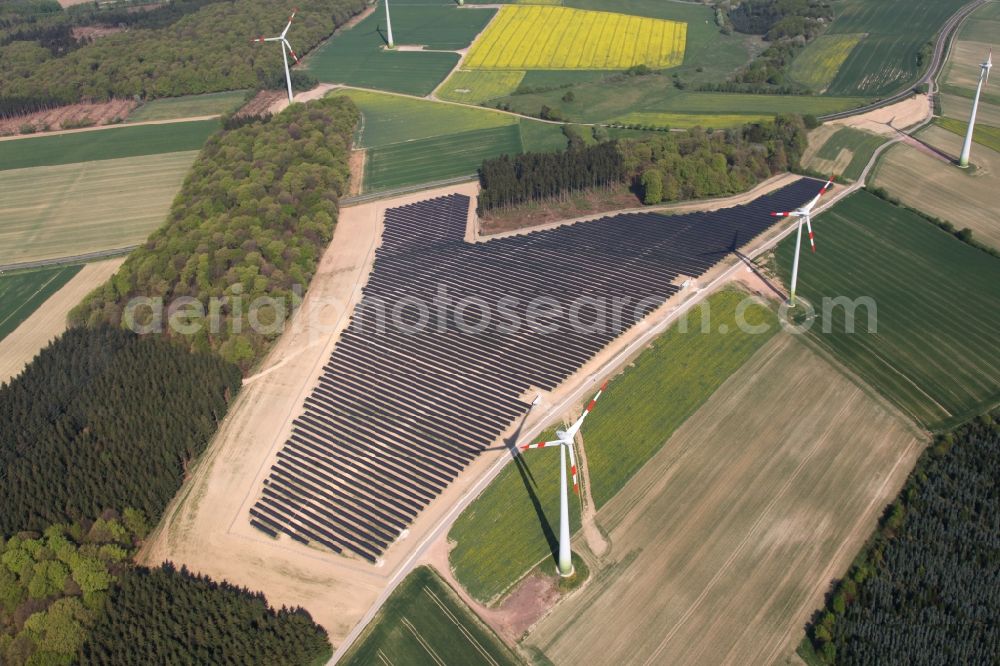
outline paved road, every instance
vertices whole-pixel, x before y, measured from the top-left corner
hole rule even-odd
[[[916,83],[897,93],[885,99],[847,111],[820,116],[820,120],[825,121],[846,118],[890,105],[912,96],[914,88],[925,83],[930,84],[939,72],[946,58],[946,48],[954,31],[963,20],[973,11],[989,0],[975,0],[961,8],[958,12],[951,16],[938,33],[930,65],[924,74]]]

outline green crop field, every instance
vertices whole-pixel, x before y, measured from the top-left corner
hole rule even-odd
[[[517,125],[518,118],[512,115],[484,109],[473,108],[394,95],[363,91],[349,90],[345,93],[358,105],[363,115],[363,125],[359,147],[369,148],[475,130]],[[342,94],[338,90],[333,94]]]
[[[474,130],[387,145],[368,149],[365,172],[365,191],[387,189],[465,175],[475,174],[484,159],[502,154],[516,154],[522,151],[519,124]]]
[[[565,148],[566,140],[559,125],[524,119],[500,112],[370,91],[349,90],[345,93],[352,98],[362,111],[363,121],[357,145],[366,149],[365,191],[386,189],[458,176],[475,174],[483,159],[506,153],[515,154],[525,150],[540,152]]]
[[[973,141],[1000,153],[1000,127],[994,127],[977,122],[973,135]],[[956,120],[951,118],[942,118],[940,117],[935,119],[935,123],[945,129],[964,138],[968,125],[967,121]]]
[[[835,132],[820,148],[806,166],[825,174],[829,173],[851,181],[857,181],[875,150],[886,141],[885,137],[849,127],[843,127]]]
[[[685,114],[650,112],[634,112],[616,119],[612,122],[619,124],[686,129],[698,126],[705,128],[721,128],[734,127],[749,123],[758,122],[771,119],[773,115],[727,114]]]
[[[747,324],[768,324],[766,331],[756,334],[741,331],[736,324],[737,307],[745,296],[742,292],[722,291],[708,299],[709,326],[702,332],[702,310],[694,309],[685,332],[676,324],[660,337],[622,374],[612,380],[598,407],[586,421],[582,432],[595,504],[599,507],[612,498],[690,415],[777,330],[775,315],[761,305],[749,305],[744,314]],[[553,531],[558,528],[558,451],[539,450],[508,464],[482,495],[465,510],[453,526],[448,538],[456,543],[449,557],[458,580],[476,598],[488,602],[496,597],[554,551]],[[572,502],[572,531],[579,526],[578,503]],[[621,423],[629,423],[628,437],[622,437]],[[504,543],[502,550],[489,544]]]
[[[409,574],[395,590],[341,662],[349,666],[377,664],[450,664],[499,666],[520,664],[521,660],[507,648],[491,629],[470,610],[450,587],[429,567],[419,567]]]
[[[819,309],[809,336],[843,361],[847,366],[927,428],[937,428],[967,418],[1000,401],[1000,290],[1000,259],[959,241],[915,214],[860,191],[819,216],[814,222],[820,252],[803,257],[799,283],[800,294]],[[867,310],[859,307],[855,317],[857,331],[848,334],[844,308],[823,312],[822,298],[872,298],[877,306],[877,334],[869,332]],[[791,236],[779,245],[776,255],[779,271],[787,282],[795,242]]]
[[[524,152],[553,152],[567,148],[567,138],[563,132],[561,125],[540,122],[522,118],[520,122],[521,144]]]
[[[221,125],[217,119],[210,120],[129,127],[125,126],[99,130],[77,132],[50,136],[38,136],[0,141],[0,170],[57,165],[195,150],[199,150],[206,140]]]
[[[51,166],[9,170],[0,177],[0,265],[69,256],[129,246],[143,242],[150,233],[164,222],[169,208],[196,156],[198,151],[181,152]]]
[[[849,54],[827,90],[832,95],[860,95],[872,97],[885,96],[903,87],[915,79],[921,68],[918,64],[918,55],[922,47],[930,41],[947,19],[965,4],[965,0],[925,0],[919,3],[919,12],[911,0],[846,0],[836,5],[836,17],[826,35],[847,34],[865,36]]]
[[[794,60],[788,72],[791,78],[815,92],[822,93],[832,82],[846,59],[857,44],[865,36],[860,34],[826,34],[820,36],[807,46]]]
[[[0,341],[9,334],[51,296],[80,271],[83,265],[71,265],[0,275]]]
[[[148,102],[135,109],[127,118],[127,122],[136,122],[215,115],[229,113],[239,108],[243,103],[246,97],[246,91],[238,90],[224,92],[159,99]]]
[[[467,47],[494,15],[495,10],[461,8],[449,0],[398,0],[391,4],[394,38],[396,45],[420,45],[427,48],[451,52],[384,50],[386,26],[384,4],[380,3],[372,14],[355,26],[333,37],[306,58],[305,67],[323,82],[339,83],[426,96],[442,81],[459,61],[459,55],[453,51]]]
[[[452,101],[476,104],[508,95],[517,89],[525,75],[525,71],[476,71],[456,70],[436,91],[436,96],[441,99]]]

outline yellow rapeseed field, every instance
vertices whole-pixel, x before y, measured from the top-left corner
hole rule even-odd
[[[623,69],[642,63],[657,70],[682,64],[686,43],[687,23],[612,13],[581,10],[555,6],[508,6],[503,7],[481,36],[473,45],[463,64],[466,69],[520,70],[539,69]]]

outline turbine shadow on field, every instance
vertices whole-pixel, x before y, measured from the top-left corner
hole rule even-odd
[[[509,438],[505,439],[504,444],[513,458],[512,462],[517,470],[536,515],[540,527],[553,559],[558,558],[558,539],[544,512],[540,501],[535,491],[537,484],[532,473],[525,460],[524,456],[520,455],[517,445],[524,424],[530,412],[529,410],[521,420],[515,431]]]

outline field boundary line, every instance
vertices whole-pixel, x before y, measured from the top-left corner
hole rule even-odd
[[[475,638],[461,622],[445,606],[433,591],[426,585],[423,590],[441,610],[463,634],[482,656],[491,664],[495,666],[499,666],[499,663],[489,655],[485,649]]]
[[[411,633],[418,642],[425,650],[438,666],[448,666],[445,662],[441,660],[437,654],[425,640],[411,623],[408,618],[402,616],[401,622]]]

